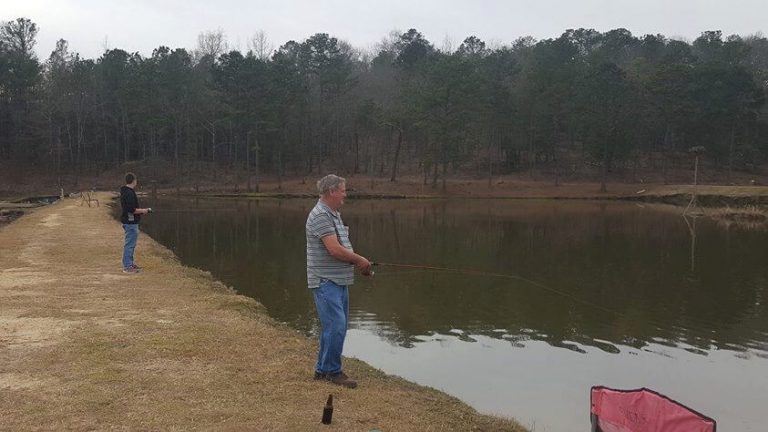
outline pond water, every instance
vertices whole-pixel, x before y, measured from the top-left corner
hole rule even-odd
[[[378,266],[374,278],[357,277],[350,299],[351,324],[344,353],[392,374],[448,392],[483,412],[514,417],[536,431],[566,432],[589,429],[589,390],[594,384],[620,388],[650,387],[717,420],[721,430],[763,431],[768,377],[768,233],[725,226],[708,219],[683,219],[680,208],[602,201],[456,200],[348,200],[342,211],[357,252],[382,263],[426,265],[453,269],[439,270]],[[314,336],[318,327],[311,295],[306,287],[304,222],[315,200],[145,199],[157,211],[143,220],[142,230],[175,252],[185,264],[211,271],[218,279],[262,303],[273,317]]]

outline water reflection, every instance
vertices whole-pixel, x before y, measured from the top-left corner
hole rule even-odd
[[[697,217],[693,216],[689,216],[683,213],[682,217],[688,227],[691,238],[690,257],[691,262],[690,265],[690,270],[692,274],[695,273],[695,266],[696,232],[696,225]]]
[[[473,272],[420,270],[380,267],[372,281],[359,278],[352,295],[352,317],[358,327],[375,320],[380,335],[402,346],[413,346],[423,335],[448,334],[458,328],[469,342],[472,334],[507,340],[519,347],[532,340],[583,353],[586,345],[614,354],[623,346],[641,348],[650,342],[672,346],[682,343],[692,346],[692,351],[704,355],[711,349],[765,350],[768,321],[762,299],[766,278],[766,234],[728,232],[705,220],[687,220],[671,209],[606,202],[577,203],[498,201],[350,201],[343,211],[357,249],[375,259],[386,262],[436,265]],[[144,227],[153,237],[170,246],[188,264],[208,269],[241,292],[256,297],[275,317],[309,333],[315,325],[313,304],[305,286],[303,223],[314,200],[221,200],[191,201],[159,200],[152,205],[160,209],[185,209],[190,211],[158,212]]]

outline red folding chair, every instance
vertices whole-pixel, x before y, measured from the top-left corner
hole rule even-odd
[[[632,390],[620,390],[612,389],[601,386],[596,386],[591,388],[591,414],[592,432],[716,432],[716,421],[654,391],[644,388]]]

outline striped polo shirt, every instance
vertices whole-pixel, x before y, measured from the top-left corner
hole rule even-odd
[[[333,210],[319,199],[316,205],[309,214],[306,223],[307,280],[309,288],[318,288],[322,278],[332,281],[338,285],[347,286],[354,283],[354,268],[352,264],[337,260],[328,251],[321,239],[328,235],[336,235],[341,245],[353,252],[352,244],[349,239],[349,230],[343,223],[340,212]]]

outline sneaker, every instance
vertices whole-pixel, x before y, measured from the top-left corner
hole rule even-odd
[[[127,268],[123,269],[123,273],[127,273],[131,274],[140,273],[140,269],[132,267]]]
[[[134,263],[130,266],[132,269],[141,270],[144,268]]]
[[[357,387],[357,382],[348,377],[347,375],[342,372],[339,372],[334,374],[330,374],[315,372],[314,379],[317,380],[325,380],[333,384],[342,386],[348,388],[353,389]]]

